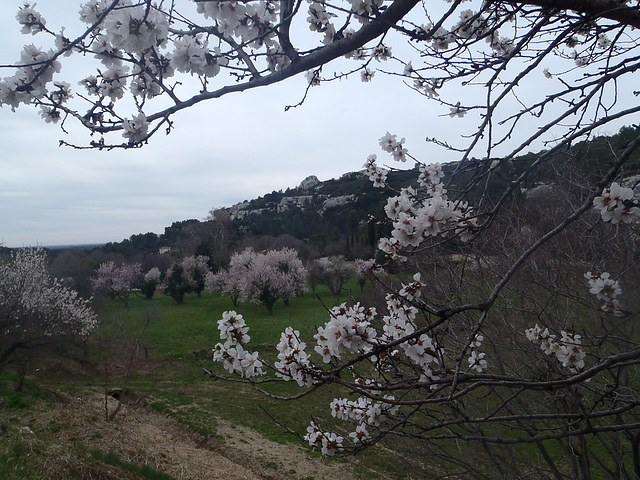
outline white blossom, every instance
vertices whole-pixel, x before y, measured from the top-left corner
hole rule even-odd
[[[488,366],[487,362],[484,358],[486,353],[482,352],[479,352],[475,349],[473,349],[468,359],[469,367],[470,369],[475,370],[479,373],[483,372]]]
[[[375,72],[371,70],[367,67],[364,67],[361,71],[361,80],[366,83],[371,81],[373,78],[375,74]]]
[[[640,209],[634,199],[634,191],[630,188],[620,186],[617,182],[613,182],[610,187],[605,188],[600,196],[595,197],[593,201],[594,208],[600,211],[601,216],[604,221],[609,221],[614,224],[619,222],[630,223],[640,217]]]
[[[25,5],[19,8],[16,18],[19,24],[22,25],[21,33],[25,34],[29,33],[33,35],[45,30],[46,21],[45,20],[40,13],[35,10],[36,4],[31,5],[25,2]]]
[[[127,138],[130,143],[137,143],[145,139],[148,133],[149,122],[147,122],[146,116],[141,113],[133,116],[131,119],[125,119],[123,123],[124,132],[123,133],[123,137]]]

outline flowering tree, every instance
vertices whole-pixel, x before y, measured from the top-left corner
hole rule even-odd
[[[244,280],[247,276],[250,268],[257,255],[252,249],[248,248],[243,251],[232,255],[228,269],[221,269],[216,273],[211,272],[206,276],[205,285],[208,291],[213,292],[218,290],[225,294],[230,296],[234,306],[237,306],[242,294]]]
[[[184,296],[189,293],[195,292],[199,297],[205,288],[205,280],[209,272],[208,257],[204,256],[185,256],[181,262],[175,264],[166,271],[162,285],[165,294],[169,295],[180,304],[184,303]]]
[[[186,282],[189,286],[190,290],[195,292],[199,297],[205,288],[205,279],[210,270],[208,264],[209,258],[203,255],[196,256],[190,256],[184,258],[181,265],[184,271]]]
[[[291,296],[301,295],[305,290],[307,272],[298,258],[295,250],[286,247],[280,250],[271,250],[265,253],[253,253],[249,248],[241,255],[241,259],[251,259],[248,264],[232,261],[232,265],[237,265],[240,270],[236,275],[240,278],[240,296],[245,300],[254,301],[266,306],[269,314],[273,314],[273,306],[278,299],[282,299],[287,304]]]
[[[37,349],[54,345],[66,338],[75,336],[86,337],[97,324],[97,317],[89,305],[90,301],[78,297],[77,292],[61,285],[59,281],[50,277],[47,271],[45,251],[39,249],[22,249],[12,252],[11,256],[0,261],[0,325],[2,333],[0,340],[0,368],[24,353],[30,353]],[[20,391],[26,371],[24,363],[19,362],[19,381],[15,389]]]
[[[279,282],[280,278],[274,264],[270,262],[266,254],[257,254],[254,258],[246,272],[242,280],[241,287],[241,296],[244,300],[251,301],[264,305],[267,308],[269,315],[273,315],[273,307],[276,301],[280,298],[281,286]]]
[[[152,267],[144,276],[144,281],[141,288],[142,293],[146,296],[144,297],[148,299],[152,299],[157,287],[161,283],[162,277],[162,273],[158,267]]]
[[[322,284],[328,287],[334,299],[339,299],[342,290],[345,284],[354,274],[355,270],[354,266],[346,261],[343,256],[333,256],[328,258],[316,259],[314,267],[314,273],[317,281]]]
[[[307,272],[299,258],[295,249],[285,248],[278,250],[271,250],[265,253],[256,253],[250,248],[232,255],[228,270],[222,270],[207,277],[207,288],[211,291],[220,290],[230,296],[235,306],[240,298],[247,301],[254,301],[266,306],[270,315],[273,313],[273,306],[279,298],[288,305],[290,297],[304,294],[306,284]]]
[[[348,424],[327,429],[314,419],[303,439],[327,455],[356,452],[389,436],[429,440],[423,450],[449,463],[449,468],[472,477],[483,478],[490,472],[508,477],[527,474],[560,478],[590,478],[595,464],[611,478],[632,478],[640,472],[638,458],[639,392],[640,340],[636,326],[640,306],[635,292],[639,284],[636,239],[640,210],[633,189],[614,182],[608,187],[596,190],[591,186],[566,195],[550,229],[535,232],[536,224],[521,224],[522,210],[514,215],[512,209],[541,208],[539,200],[501,203],[504,215],[481,216],[466,203],[449,199],[440,164],[419,164],[417,188],[403,188],[388,200],[385,210],[392,234],[378,245],[391,263],[410,263],[419,271],[396,288],[389,284],[382,307],[343,304],[332,309],[327,322],[308,340],[290,327],[281,335],[276,362],[268,363],[258,353],[247,348],[249,327],[236,312],[227,312],[219,322],[222,342],[214,347],[214,358],[230,373],[240,374],[268,395],[267,382],[259,378],[269,372],[285,381],[294,381],[304,390],[294,398],[310,393],[327,384],[339,384],[352,395],[333,399],[328,410],[332,417]],[[389,134],[380,139],[381,148],[393,156],[411,157],[403,140]],[[459,441],[481,445],[491,463],[468,461]],[[365,165],[374,184],[384,186],[385,172],[370,157]],[[605,178],[612,179],[637,143],[633,142],[617,156]],[[522,443],[536,447],[540,461],[533,460],[530,449],[518,448]],[[559,447],[571,453],[561,458],[552,453]],[[555,188],[566,187],[559,179]]]
[[[355,259],[354,264],[356,272],[359,276],[358,281],[362,293],[367,280],[372,280],[374,277],[375,260],[371,259],[367,260],[358,258],[359,259]]]
[[[142,268],[140,263],[130,264],[122,263],[119,267],[111,260],[100,265],[92,278],[92,283],[94,292],[103,294],[112,298],[120,298],[128,309],[128,300],[129,296],[133,290],[141,285],[143,280]]]
[[[306,283],[308,272],[298,257],[298,253],[295,249],[285,247],[279,250],[272,250],[266,253],[266,259],[270,265],[272,265],[276,273],[276,284],[278,288],[278,295],[283,301],[285,305],[289,306],[289,299],[293,296],[301,296],[306,290]]]

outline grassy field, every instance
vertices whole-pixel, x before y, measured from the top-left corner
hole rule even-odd
[[[48,447],[65,428],[72,430],[69,421],[43,427],[36,412],[54,408],[59,396],[70,393],[74,395],[96,394],[115,388],[125,389],[129,394],[129,400],[139,402],[151,410],[173,418],[191,431],[220,443],[230,441],[219,430],[219,423],[224,422],[254,431],[279,444],[302,444],[301,440],[286,429],[304,434],[311,418],[331,421],[329,402],[338,392],[330,387],[295,402],[289,402],[268,398],[247,384],[215,380],[205,375],[201,366],[223,372],[211,359],[211,349],[219,339],[217,323],[223,311],[234,309],[244,316],[251,329],[250,347],[273,356],[281,332],[289,325],[301,331],[302,337],[310,340],[317,326],[327,321],[328,313],[320,301],[309,292],[303,297],[291,299],[290,306],[277,302],[272,316],[268,315],[265,307],[252,304],[233,306],[229,298],[217,294],[189,295],[181,306],[169,297],[158,293],[151,301],[133,296],[128,309],[118,300],[106,301],[98,307],[102,323],[94,333],[84,352],[72,353],[80,362],[53,360],[34,362],[33,369],[39,371],[28,379],[23,394],[11,391],[14,377],[6,371],[0,378],[0,441],[0,479],[51,478],[42,474],[41,462],[33,463],[34,447],[30,440],[32,434],[42,442],[41,452],[49,452]],[[414,478],[415,464],[397,456],[392,447],[373,449],[349,461],[349,470],[364,478]],[[123,478],[171,478],[150,468],[121,459],[112,452],[93,448],[90,441],[85,439],[74,454],[88,463],[118,471]],[[294,382],[269,384],[269,391],[279,395],[295,394],[301,390]],[[344,463],[345,459],[322,459],[318,453],[308,449],[307,455],[323,462]],[[317,292],[329,306],[335,304],[328,292],[321,287]],[[94,415],[88,418],[91,424],[103,421]],[[282,421],[286,428],[274,422],[270,416]],[[25,427],[33,432],[24,437]],[[73,478],[86,478],[85,472]]]
[[[214,450],[244,443],[242,435],[233,435],[229,428],[256,433],[277,445],[303,445],[300,437],[312,419],[329,429],[334,428],[346,435],[345,426],[335,422],[329,412],[329,401],[344,394],[331,384],[309,396],[290,402],[269,398],[246,383],[217,380],[205,375],[202,367],[224,374],[221,366],[213,363],[211,349],[219,340],[217,321],[225,310],[235,310],[243,315],[250,328],[250,349],[260,351],[262,357],[273,359],[280,334],[288,325],[300,330],[303,340],[310,341],[318,325],[326,323],[328,314],[322,302],[309,292],[305,296],[292,299],[288,307],[281,302],[276,302],[273,315],[268,315],[266,308],[253,304],[233,306],[229,298],[217,294],[189,295],[180,306],[170,297],[158,294],[151,300],[132,296],[129,309],[119,300],[106,300],[98,305],[101,323],[86,346],[57,357],[32,359],[31,371],[22,394],[11,390],[17,376],[9,372],[0,372],[0,479],[97,478],[112,479],[164,479],[173,478],[147,458],[129,448],[112,449],[106,437],[125,433],[117,415],[114,424],[104,421],[104,408],[100,410],[100,395],[116,387],[128,392],[129,405],[158,417],[169,418]],[[473,444],[465,444],[450,440],[431,444],[416,441],[388,440],[352,458],[323,459],[318,452],[307,448],[304,455],[324,465],[341,467],[354,478],[451,478],[452,467],[433,454],[436,448],[444,459],[449,453],[460,458],[490,464],[490,456]],[[319,473],[285,476],[277,462],[263,461],[263,473],[259,478],[318,480],[322,478],[342,479],[347,477]],[[295,382],[270,383],[267,390],[278,395],[292,395],[301,391]],[[486,404],[490,391],[479,390],[464,406],[469,414]],[[516,447],[535,465],[545,464],[535,446],[526,444]],[[560,465],[564,465],[568,454],[555,443],[545,442],[549,455]],[[491,435],[508,438],[519,433],[499,424]],[[317,291],[327,306],[335,305],[328,291],[321,287]],[[447,414],[446,405],[440,411],[435,405],[431,411],[434,419]],[[98,398],[98,404],[90,408],[86,401]],[[509,462],[507,450],[498,462]],[[67,405],[67,413],[60,414],[60,404]],[[593,478],[605,478],[595,468]],[[83,464],[83,468],[73,469],[74,462]],[[84,412],[79,424],[76,411]],[[81,403],[69,405],[69,397]],[[351,285],[353,291],[359,291],[358,285]]]
[[[275,305],[273,315],[268,315],[265,307],[253,304],[244,304],[234,307],[228,298],[215,294],[205,294],[200,298],[191,295],[183,305],[176,304],[171,298],[159,295],[152,300],[133,299],[129,310],[112,304],[106,322],[96,335],[115,339],[123,332],[131,337],[139,336],[148,317],[149,323],[142,337],[142,344],[152,356],[160,357],[162,363],[155,371],[131,376],[126,387],[139,394],[154,397],[153,408],[174,414],[203,433],[215,434],[215,427],[198,424],[198,408],[208,408],[219,417],[240,422],[279,441],[285,441],[287,436],[261,412],[261,407],[273,410],[275,415],[286,414],[287,421],[297,423],[296,427],[309,423],[310,404],[292,408],[292,404],[270,401],[246,384],[216,381],[204,375],[197,359],[201,360],[205,368],[224,373],[211,359],[211,348],[220,340],[217,325],[223,311],[233,309],[242,314],[250,326],[251,341],[248,347],[268,354],[273,351],[281,332],[288,326],[294,326],[307,338],[311,338],[316,326],[324,322],[328,315],[321,304],[309,294],[305,297],[292,299],[290,306],[286,307],[280,302]],[[281,383],[271,387],[279,394],[298,392],[297,384]],[[327,404],[316,398],[311,403],[319,407]],[[203,389],[211,393],[201,399],[199,394]],[[137,353],[138,359],[144,355],[142,350]],[[193,408],[178,408],[191,404]]]

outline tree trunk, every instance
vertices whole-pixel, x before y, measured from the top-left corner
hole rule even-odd
[[[26,374],[26,369],[22,367],[19,367],[18,372],[18,379],[14,389],[17,392],[22,392],[23,390],[24,383]]]
[[[273,308],[275,301],[274,299],[273,301],[269,301],[265,302],[268,312],[269,315],[273,315]]]

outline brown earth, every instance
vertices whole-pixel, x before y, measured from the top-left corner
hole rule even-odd
[[[192,480],[223,479],[227,480],[254,479],[357,479],[350,464],[310,456],[308,452],[294,444],[282,445],[266,439],[254,431],[222,421],[218,422],[217,433],[224,441],[195,434],[174,419],[155,411],[142,403],[125,405],[112,421],[105,421],[105,396],[98,393],[86,394],[59,394],[58,401],[45,403],[40,408],[34,405],[21,415],[8,420],[10,426],[0,437],[10,435],[14,442],[19,440],[43,474],[43,478],[130,479],[141,478],[120,467],[111,465],[92,456],[91,451],[100,451],[103,455],[112,452],[123,462],[153,468],[177,479]],[[118,403],[113,397],[106,397],[106,404],[111,412]]]

